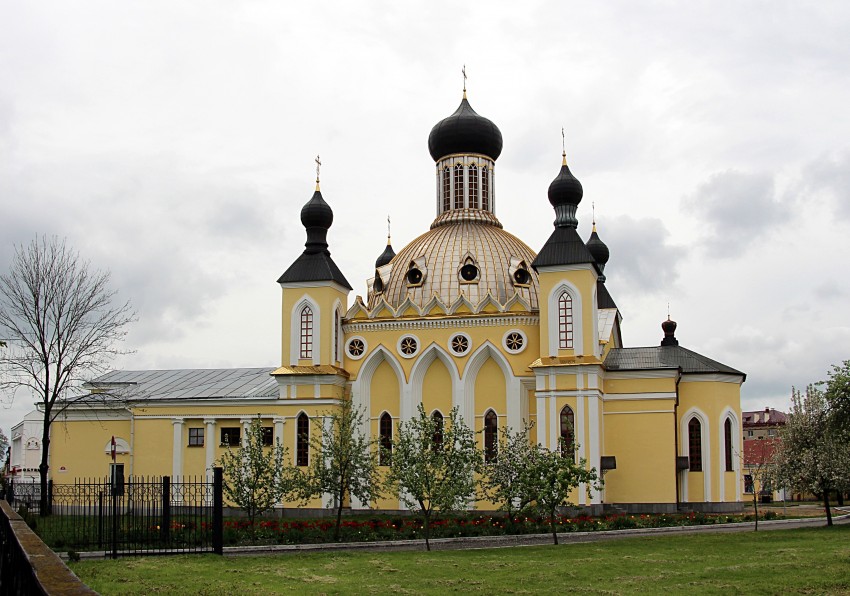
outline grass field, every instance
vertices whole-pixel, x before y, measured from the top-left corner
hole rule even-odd
[[[632,538],[588,544],[457,551],[366,553],[317,553],[294,555],[223,557],[209,555],[88,561],[75,562],[70,566],[89,586],[104,595],[123,594],[433,594],[456,593],[511,594],[597,593],[738,594],[850,594],[850,526],[796,530]]]

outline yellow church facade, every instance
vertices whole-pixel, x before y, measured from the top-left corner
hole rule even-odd
[[[389,242],[377,261],[365,297],[351,297],[352,288],[331,257],[327,237],[334,215],[318,187],[300,213],[307,236],[305,250],[278,279],[282,292],[281,366],[277,368],[157,371],[114,371],[90,383],[91,398],[68,408],[51,429],[50,473],[55,482],[104,475],[110,462],[111,438],[116,436],[117,460],[129,475],[205,476],[228,444],[238,445],[252,419],[261,417],[270,443],[279,438],[299,467],[310,463],[309,436],[344,399],[367,412],[369,436],[388,445],[399,422],[414,416],[420,403],[432,417],[447,416],[453,407],[474,431],[486,456],[496,458],[499,434],[531,424],[531,440],[555,450],[561,438],[576,445],[577,455],[605,474],[602,488],[576,491],[572,501],[598,511],[607,503],[629,511],[675,511],[681,507],[711,511],[739,510],[742,490],[740,389],[744,373],[678,345],[673,320],[662,322],[664,337],[657,346],[624,347],[620,311],[609,292],[604,271],[610,253],[595,229],[587,242],[578,237],[576,212],[584,191],[564,159],[547,195],[556,217],[551,235],[534,249],[506,231],[496,216],[496,162],[503,146],[499,128],[473,110],[465,95],[457,111],[433,126],[428,147],[435,164],[435,218],[427,231],[396,252]],[[375,503],[350,502],[352,509],[403,509],[399,499],[391,494]],[[328,497],[308,504],[313,508],[330,504]],[[493,510],[493,504],[480,500],[474,507]]]

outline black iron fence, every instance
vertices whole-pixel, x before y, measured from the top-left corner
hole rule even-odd
[[[130,477],[126,478],[80,479],[71,484],[48,483],[45,515],[41,515],[40,485],[36,483],[11,483],[7,488],[7,500],[30,524],[44,541],[55,550],[86,551],[103,551],[114,558],[121,554],[162,554],[196,552],[222,552],[223,540],[222,470],[216,467],[211,478]]]

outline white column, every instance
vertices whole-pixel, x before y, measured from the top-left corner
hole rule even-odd
[[[577,405],[575,418],[576,426],[575,433],[576,437],[576,441],[579,445],[578,458],[586,458],[588,450],[585,439],[586,439],[585,431],[586,419],[585,396],[581,395],[577,395],[576,405]],[[580,505],[587,505],[587,487],[585,483],[580,483],[578,488],[579,492],[578,497],[578,501]]]
[[[538,443],[544,446],[548,444],[547,440],[546,411],[546,398],[537,393],[536,398],[537,406],[536,410],[538,435],[537,437]]]
[[[243,447],[248,444],[248,435],[250,427],[252,420],[251,418],[241,418],[240,421],[242,425],[241,439],[241,443]]]
[[[216,422],[215,418],[204,418],[205,428],[205,449],[206,455],[205,466],[206,474],[211,478],[211,471],[214,466],[215,461],[216,445],[215,434],[216,426]]]
[[[173,430],[173,442],[172,465],[172,476],[171,481],[174,482],[182,475],[183,469],[183,432],[184,418],[172,418]]]
[[[588,438],[589,453],[588,458],[592,467],[596,467],[599,472],[600,464],[600,454],[601,450],[600,441],[599,408],[599,399],[597,395],[591,395],[587,397],[588,405],[589,429],[590,436]],[[601,495],[599,490],[591,489],[591,503],[596,504],[601,503]]]
[[[285,418],[281,417],[273,417],[274,429],[274,437],[275,441],[279,441],[282,446],[284,443],[284,437],[283,435]]]

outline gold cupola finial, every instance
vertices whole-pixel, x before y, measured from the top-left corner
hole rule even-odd
[[[562,127],[562,165],[567,165],[565,147],[565,136],[564,127]]]
[[[465,63],[462,68],[463,82],[463,99],[467,99],[466,88],[466,84],[467,76],[465,70]]]
[[[387,220],[387,245],[391,245],[391,223],[390,216],[388,213]]]
[[[320,170],[321,164],[320,157],[317,153],[317,155],[314,161],[315,161],[316,165],[316,191],[320,191]]]
[[[596,201],[592,202],[592,232],[596,232],[595,211],[595,202]]]

